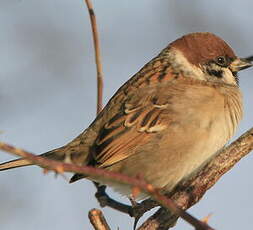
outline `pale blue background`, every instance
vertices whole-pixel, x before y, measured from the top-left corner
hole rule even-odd
[[[95,85],[95,69],[89,20],[86,8],[80,0],[0,0],[0,121],[1,139],[35,153],[41,153],[64,144],[79,134],[91,122],[95,115],[96,90]],[[93,0],[99,24],[102,46],[104,71],[106,79],[105,86],[105,100],[107,101],[116,89],[153,57],[171,41],[188,32],[201,31],[212,31],[224,38],[240,56],[253,55],[253,17],[252,12],[253,4],[252,0],[217,0],[213,1],[193,0],[182,1],[176,0],[141,0],[135,1]],[[56,180],[52,173],[44,176],[41,169],[33,167],[0,173],[0,230],[64,230],[73,229],[78,230],[91,229],[87,216],[88,210],[98,206],[93,194],[95,190],[90,182],[84,180],[70,185],[59,176]],[[210,224],[217,229],[252,229],[252,218],[253,189],[252,170],[253,158],[250,154],[220,180],[190,212],[198,218],[202,218],[213,212]],[[245,116],[236,136],[253,126],[252,111],[253,69],[241,73],[241,87],[245,97]],[[132,229],[132,220],[126,216],[107,208],[103,210],[112,229]],[[193,229],[181,221],[175,229]],[[10,155],[0,152],[0,161],[12,159]]]

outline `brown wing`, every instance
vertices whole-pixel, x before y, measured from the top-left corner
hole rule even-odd
[[[174,72],[166,56],[160,55],[147,64],[135,75],[120,88],[110,100],[103,110],[82,136],[81,138],[84,142],[91,134],[96,134],[96,137],[92,135],[88,142],[93,144],[89,146],[89,153],[88,157],[85,156],[84,164],[99,167],[106,167],[116,163],[134,154],[137,145],[144,145],[155,135],[168,127],[169,117],[167,114],[169,111],[169,106],[173,99],[169,91],[173,84],[169,82],[181,77],[179,73]],[[70,181],[71,183],[84,177],[85,175],[75,174]]]
[[[90,164],[100,167],[106,167],[116,163],[130,156],[135,153],[135,150],[138,145],[145,145],[155,135],[168,127],[170,118],[168,115],[171,111],[172,96],[169,92],[174,84],[169,82],[160,82],[158,81],[151,84],[147,84],[138,90],[136,90],[126,96],[124,100],[121,102],[121,106],[118,110],[114,110],[114,108],[109,108],[111,116],[101,129],[95,143],[92,148],[92,158]]]

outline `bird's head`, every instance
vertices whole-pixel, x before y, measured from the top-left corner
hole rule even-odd
[[[189,76],[203,80],[218,82],[222,82],[234,85],[238,85],[238,77],[237,75],[238,71],[245,69],[249,67],[253,66],[252,62],[252,57],[246,58],[238,58],[235,54],[231,47],[223,40],[217,36],[211,33],[191,33],[180,38],[170,44],[171,51],[174,53],[174,60],[178,65],[186,74],[189,73]]]

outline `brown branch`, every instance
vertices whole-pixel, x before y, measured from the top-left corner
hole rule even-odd
[[[7,144],[0,141],[0,149],[19,156],[30,160],[34,164],[41,166],[41,167],[56,171],[57,173],[70,172],[74,173],[78,173],[91,176],[94,178],[101,178],[110,180],[118,183],[125,184],[132,186],[133,188],[137,188],[145,193],[149,195],[156,200],[162,205],[172,211],[175,215],[179,216],[186,221],[195,227],[195,229],[202,230],[214,230],[203,222],[197,219],[181,209],[172,201],[167,197],[161,194],[159,190],[155,188],[150,184],[148,184],[143,180],[139,178],[134,178],[121,174],[109,171],[103,169],[86,166],[80,166],[72,164],[59,162],[59,161],[50,160],[46,158],[32,154],[26,151]]]
[[[91,223],[93,226],[95,230],[110,230],[110,228],[106,221],[106,220],[101,210],[97,209],[93,209],[89,211],[89,216],[88,214]]]
[[[98,27],[96,21],[96,19],[92,4],[90,0],[85,0],[86,5],[89,13],[91,25],[92,30],[94,47],[95,53],[95,58],[97,74],[97,114],[102,110],[103,104],[102,99],[103,101],[103,75],[101,59],[101,52],[99,40]]]
[[[226,148],[218,155],[211,160],[197,175],[178,186],[174,191],[169,194],[172,200],[176,202],[179,207],[186,209],[190,207],[200,200],[204,193],[217,182],[219,178],[238,162],[243,157],[253,149],[253,128],[252,128]],[[111,175],[117,182],[131,184],[136,187],[149,186],[143,182],[139,185],[139,180],[135,178],[129,178],[134,183],[129,183],[129,179],[128,177],[99,169],[95,169],[90,167],[81,167],[69,164],[60,163],[29,154],[20,149],[17,149],[4,143],[0,143],[0,149],[25,157],[28,156],[31,161],[43,167],[49,167],[59,172],[68,171],[73,172],[77,172],[85,174],[100,176],[104,178],[111,178]],[[175,224],[175,222],[180,214],[178,212],[176,215],[161,207],[157,212],[146,221],[138,230],[167,229]],[[148,207],[150,209],[153,204]],[[154,194],[153,196],[157,198]]]
[[[227,147],[218,155],[211,161],[196,175],[192,178],[186,181],[182,184],[177,187],[173,192],[168,195],[178,206],[185,210],[192,206],[200,200],[207,190],[213,186],[217,182],[221,176],[229,170],[243,157],[253,150],[253,128],[249,130]],[[156,229],[163,230],[167,229],[173,226],[177,218],[173,213],[169,212],[163,208],[160,208],[159,210],[139,227],[138,230],[152,230]]]

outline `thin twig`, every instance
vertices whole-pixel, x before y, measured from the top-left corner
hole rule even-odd
[[[210,226],[192,216],[178,207],[175,203],[165,196],[161,194],[159,190],[155,188],[150,184],[148,184],[143,180],[138,178],[134,178],[118,173],[98,168],[95,168],[87,166],[80,166],[72,164],[59,162],[59,161],[52,160],[39,156],[37,156],[22,149],[20,149],[0,141],[0,149],[8,152],[25,158],[30,160],[34,164],[38,165],[43,168],[45,168],[56,171],[58,173],[70,172],[74,173],[78,173],[91,176],[95,178],[99,178],[108,179],[115,182],[132,186],[133,188],[137,188],[152,197],[156,200],[162,205],[172,211],[175,215],[179,216],[187,222],[194,226],[198,230],[214,230]]]
[[[97,209],[93,209],[89,211],[89,217],[90,221],[93,226],[95,230],[110,230],[110,228],[106,221],[106,220],[101,210]]]
[[[90,18],[91,26],[92,30],[94,47],[95,53],[95,58],[97,74],[97,114],[102,110],[103,104],[102,99],[103,101],[103,75],[101,59],[101,52],[99,40],[98,25],[97,27],[96,19],[92,4],[90,0],[85,0],[86,6],[87,6]]]
[[[90,0],[85,0],[85,3],[87,7],[89,13],[92,32],[93,41],[95,54],[95,59],[97,74],[97,102],[96,111],[97,115],[99,114],[103,107],[103,90],[104,80],[103,82],[104,77],[103,77],[101,52],[99,38],[98,26],[97,25],[96,18],[92,3]],[[101,187],[97,182],[93,182],[93,183],[97,190],[97,195],[103,193],[103,191],[105,196],[106,195],[107,195],[107,201],[111,201],[112,202],[107,202],[108,204],[112,204],[111,207],[115,206],[115,204],[119,204],[121,203],[115,201],[112,199],[106,194],[105,194],[104,189],[104,187]],[[100,202],[102,198],[96,196],[97,199],[102,207],[101,202]]]

